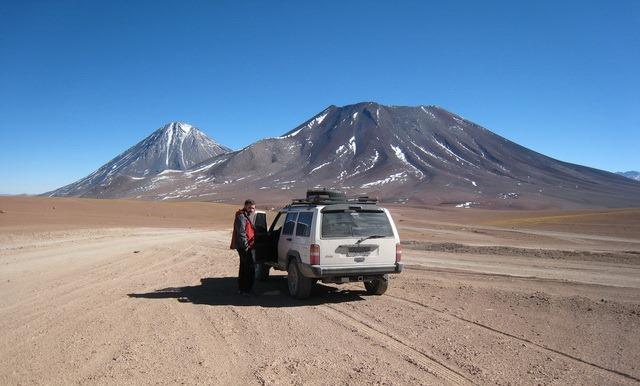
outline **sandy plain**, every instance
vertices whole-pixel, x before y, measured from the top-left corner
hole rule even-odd
[[[237,255],[228,248],[231,218],[236,206],[206,203],[0,197],[0,384],[552,384],[639,384],[640,376],[640,209],[597,210],[564,212],[485,211],[472,209],[392,207],[392,212],[402,235],[406,270],[392,277],[389,291],[383,296],[366,296],[362,285],[317,285],[310,300],[298,301],[287,296],[285,274],[278,272],[267,282],[256,284],[254,297],[236,296]]]

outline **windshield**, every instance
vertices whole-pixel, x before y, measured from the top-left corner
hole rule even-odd
[[[361,237],[372,236],[393,237],[393,232],[388,217],[384,212],[376,211],[330,211],[322,213],[322,237]]]

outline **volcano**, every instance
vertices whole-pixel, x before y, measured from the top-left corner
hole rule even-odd
[[[186,170],[202,161],[232,150],[217,143],[195,127],[183,122],[171,122],[155,131],[146,138],[113,159],[85,178],[51,192],[44,194],[51,196],[104,197],[122,197],[121,191],[126,191],[128,186],[136,185],[135,181],[148,179],[166,172]]]
[[[286,202],[293,197],[304,196],[305,189],[317,187],[337,188],[354,195],[364,194],[377,196],[384,201],[405,204],[495,208],[574,208],[640,206],[640,183],[613,173],[560,161],[521,146],[438,106],[385,106],[370,101],[341,107],[330,106],[297,127],[277,137],[263,139],[235,152],[222,152],[184,170],[172,170],[161,176],[150,177],[143,174],[141,180],[123,187],[112,184],[103,193],[112,197],[132,197],[156,199],[200,199],[222,201],[240,201],[248,195],[261,202]],[[165,153],[164,166],[170,163]]]

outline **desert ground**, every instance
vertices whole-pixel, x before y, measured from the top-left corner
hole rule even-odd
[[[285,273],[277,272],[266,282],[257,282],[254,297],[236,296],[237,254],[228,248],[234,206],[213,203],[0,197],[0,384],[483,384],[640,384],[640,209],[561,211],[485,211],[476,209],[391,207],[401,234],[406,266],[403,273],[392,276],[389,291],[383,296],[367,296],[361,284],[315,286],[311,299],[300,301],[287,296]]]

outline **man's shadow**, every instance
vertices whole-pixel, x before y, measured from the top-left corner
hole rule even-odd
[[[237,294],[238,285],[237,277],[225,277],[203,278],[200,285],[190,286],[165,288],[146,293],[132,293],[127,296],[134,298],[159,299],[175,298],[180,302],[217,306],[222,305],[249,306],[276,307],[292,307],[356,301],[364,300],[362,296],[367,292],[363,290],[346,290],[318,283],[313,286],[311,295],[308,299],[300,300],[291,297],[288,292],[286,276],[271,276],[264,282],[255,281],[253,294],[248,296]]]

